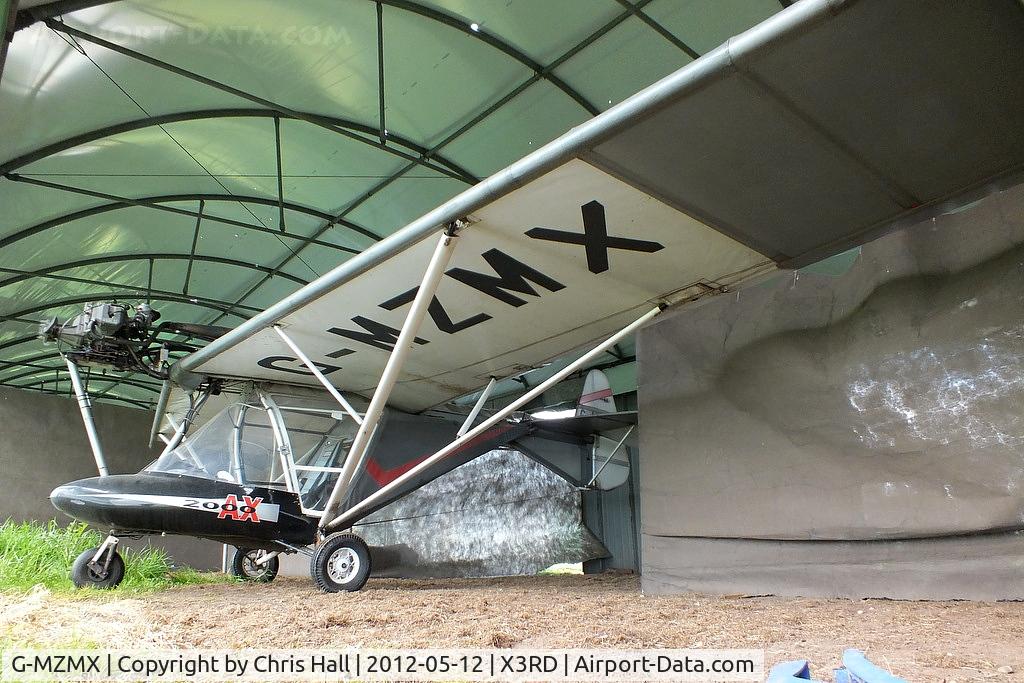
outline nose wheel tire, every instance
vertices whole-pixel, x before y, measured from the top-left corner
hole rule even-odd
[[[262,565],[256,562],[265,551],[257,549],[237,548],[234,553],[230,566],[230,575],[248,581],[260,583],[269,583],[275,578],[279,570],[279,556],[275,556]]]
[[[311,561],[311,576],[320,589],[326,592],[348,592],[357,591],[364,586],[369,576],[371,567],[369,549],[365,542],[358,536],[346,533],[339,533],[327,537],[316,550]]]
[[[112,589],[121,583],[125,574],[125,565],[123,559],[116,550],[108,550],[97,563],[92,561],[99,550],[99,546],[85,551],[78,556],[72,565],[71,580],[76,588],[83,588],[90,587],[100,589]]]

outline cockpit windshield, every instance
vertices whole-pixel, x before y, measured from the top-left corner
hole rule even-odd
[[[298,492],[306,509],[322,509],[359,426],[344,412],[326,407],[319,401],[264,395],[259,402],[237,402],[227,407],[184,439],[182,443],[150,464],[144,471],[170,473],[241,484],[282,488]]]
[[[243,403],[236,403],[226,408],[183,440],[181,444],[163,455],[147,467],[146,471],[171,473],[237,483],[284,484],[280,463],[274,473],[275,449],[274,435],[265,407]]]

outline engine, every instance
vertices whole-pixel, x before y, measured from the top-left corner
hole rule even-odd
[[[134,306],[116,302],[95,302],[85,304],[81,313],[62,324],[57,317],[41,322],[39,336],[44,342],[57,344],[61,352],[78,365],[104,367],[126,372],[138,371],[154,377],[162,378],[166,377],[166,363],[172,352],[190,353],[198,349],[193,340],[211,341],[226,332],[227,328],[187,323],[164,323],[154,325],[161,315],[146,302]]]

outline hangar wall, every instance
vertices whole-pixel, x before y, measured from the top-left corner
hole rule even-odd
[[[867,244],[863,248],[673,315],[643,330],[638,338],[641,433],[643,590],[656,593],[685,590],[806,595],[994,599],[1024,596],[1024,189],[1017,187]]]
[[[17,521],[58,519],[62,524],[71,520],[51,507],[48,497],[53,488],[69,481],[98,475],[76,403],[73,398],[0,387],[0,471],[4,494],[0,499],[0,520],[11,518]],[[159,453],[147,449],[152,413],[103,403],[94,403],[94,416],[110,472],[116,474],[137,472]],[[212,542],[180,537],[163,537],[123,542],[128,548],[147,543],[166,549],[176,564],[185,564],[201,569],[219,569],[221,565],[221,545]]]

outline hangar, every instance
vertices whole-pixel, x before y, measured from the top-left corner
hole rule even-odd
[[[484,359],[470,356],[431,385],[425,372],[397,367],[394,400],[414,414],[437,406],[490,413],[525,395],[527,410],[574,408],[590,369],[604,371],[619,408],[639,411],[637,438],[626,448],[629,480],[612,490],[560,488],[534,470],[538,458],[480,459],[443,475],[409,499],[380,542],[394,543],[400,525],[460,495],[478,501],[458,515],[457,538],[496,538],[485,497],[466,493],[511,471],[508,504],[532,498],[530,486],[573,501],[556,511],[580,515],[588,542],[573,550],[588,570],[637,570],[645,591],[945,599],[1020,599],[1024,576],[1018,289],[1022,232],[1024,13],[1016,0],[969,3],[776,0],[464,3],[378,0],[236,3],[8,0],[0,89],[3,308],[0,326],[7,496],[3,516],[49,517],[49,490],[94,468],[73,401],[73,368],[37,338],[40,319],[70,320],[94,301],[148,302],[166,321],[232,329],[212,336],[182,334],[166,357],[170,378],[92,368],[82,375],[111,468],[133,472],[160,452],[145,450],[154,409],[162,418],[165,383],[224,376],[248,358],[245,378],[319,387],[299,351],[276,352],[292,333],[332,382],[346,373],[301,325],[363,320],[361,335],[379,335],[349,303],[392,311],[412,302],[437,230],[465,218],[466,233],[543,206],[550,193],[572,198],[584,225],[522,225],[552,259],[599,276],[627,252],[672,251],[559,297],[558,321],[520,317],[500,334],[505,340],[569,320],[578,326]],[[587,174],[637,197],[631,216],[600,203],[601,243],[589,242]],[[475,311],[437,304],[410,354],[410,364],[457,344],[428,343],[431,331],[454,335]],[[628,295],[668,307],[657,318],[578,365],[562,354],[627,327],[638,306]],[[511,537],[479,572],[515,573],[533,565],[495,560],[531,552]],[[559,291],[572,277],[545,263],[523,296]],[[219,546],[179,544],[172,549],[198,565],[218,563]],[[503,524],[531,522],[541,538],[548,507],[521,505]],[[454,541],[412,551],[443,573]],[[358,290],[350,283],[392,258],[402,265]],[[361,376],[345,385],[373,404],[376,379]],[[391,366],[386,354],[364,367],[375,378]],[[391,352],[403,318],[387,318]],[[677,287],[651,283],[661,272],[679,276]],[[601,461],[593,453],[580,462],[596,477]],[[353,294],[343,301],[322,298],[348,285]]]

